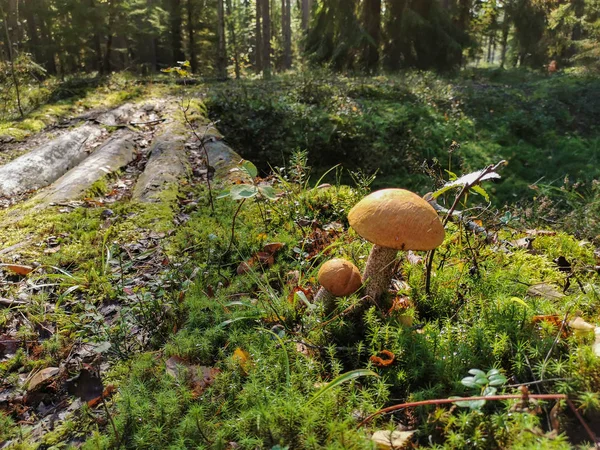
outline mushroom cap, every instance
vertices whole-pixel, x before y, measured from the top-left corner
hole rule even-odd
[[[428,202],[416,194],[403,189],[383,189],[370,194],[357,203],[350,211],[348,217],[350,225],[362,237],[378,246],[401,250],[431,250],[443,243],[445,232],[437,213]]]
[[[328,261],[323,264],[319,270],[318,275],[319,283],[329,292],[335,296],[346,296],[355,292],[361,287],[362,283],[361,275],[357,267],[347,260],[337,258]]]

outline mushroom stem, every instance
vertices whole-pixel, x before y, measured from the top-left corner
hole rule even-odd
[[[365,294],[377,302],[385,291],[386,292],[391,280],[393,268],[393,262],[395,261],[398,250],[390,248],[374,245],[370,253],[363,276],[363,280],[365,280]]]
[[[333,308],[334,304],[335,296],[328,291],[322,286],[318,291],[314,298],[314,304],[323,303],[325,312],[329,311]]]

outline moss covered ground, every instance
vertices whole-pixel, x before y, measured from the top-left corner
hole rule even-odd
[[[448,222],[445,241],[433,256],[431,293],[425,292],[424,252],[399,257],[385,308],[357,294],[337,300],[334,312],[310,302],[318,287],[316,273],[324,260],[344,256],[363,270],[371,246],[348,227],[347,211],[375,186],[366,174],[347,182],[341,171],[329,180],[310,177],[305,153],[292,152],[275,172],[254,180],[277,190],[276,201],[258,196],[244,201],[218,197],[212,211],[205,185],[184,182],[166,191],[159,202],[144,204],[110,198],[119,176],[96,185],[84,201],[58,205],[11,222],[19,205],[0,211],[0,244],[15,250],[2,255],[2,263],[31,267],[25,275],[3,266],[0,297],[18,301],[0,309],[0,439],[11,449],[48,448],[246,449],[263,448],[375,448],[371,437],[376,430],[413,431],[411,446],[438,448],[591,448],[591,439],[576,414],[593,430],[599,429],[600,356],[594,351],[595,332],[577,333],[565,323],[579,317],[597,326],[600,294],[597,227],[593,215],[598,202],[581,200],[576,187],[568,186],[551,198],[540,193],[538,202],[493,208],[475,192],[457,206],[489,234],[473,233],[463,223]],[[493,387],[496,394],[518,394],[518,400],[488,401],[470,408],[455,404],[421,406],[378,415],[361,426],[362,421],[383,408],[404,402],[490,394]],[[519,188],[505,173],[512,168],[509,160],[500,184],[483,183],[492,200],[499,189]],[[568,394],[578,414],[564,400],[526,401],[523,394]],[[39,371],[56,367],[60,371],[34,389],[27,386]],[[458,176],[496,158],[481,150],[485,158],[469,166],[453,163]],[[464,379],[480,370],[489,375],[478,385]],[[457,193],[455,188],[438,200],[449,207]],[[214,95],[241,85],[218,85]],[[501,376],[493,382],[490,374],[495,368]],[[232,130],[224,133],[230,142],[236,139]],[[392,105],[388,114],[401,114]],[[398,182],[397,187],[419,187]]]

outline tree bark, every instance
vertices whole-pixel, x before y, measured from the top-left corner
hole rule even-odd
[[[503,68],[505,67],[507,50],[508,44],[508,38],[510,27],[510,16],[509,16],[505,6],[503,21],[502,26],[502,31],[501,52],[500,67]]]
[[[282,0],[282,34],[284,51],[283,56],[283,69],[287,70],[291,69],[292,63],[291,33],[291,0]]]
[[[235,19],[233,15],[233,12],[231,0],[226,0],[227,12],[229,28],[230,35],[231,41],[231,47],[233,51],[235,74],[235,78],[238,79],[240,78],[240,69],[239,52],[237,39],[236,34],[236,26]]]
[[[368,73],[372,73],[377,70],[379,59],[379,49],[381,29],[381,0],[364,0],[363,5],[363,24],[369,39],[363,45],[362,57],[364,66]]]
[[[97,70],[101,75],[104,71],[103,66],[103,58],[101,46],[101,36],[98,28],[100,24],[101,15],[99,14],[94,0],[89,0],[89,5],[91,9],[92,13],[91,18],[91,25],[94,29],[94,33],[92,39],[92,46],[94,53],[92,60],[93,69]]]
[[[263,77],[268,80],[271,76],[271,30],[270,7],[269,0],[262,0],[261,13],[262,11],[262,28],[263,50]]]
[[[9,53],[9,57],[11,58],[17,54],[19,47],[19,0],[8,0],[8,8],[5,26],[7,26],[6,34],[7,32],[8,45],[11,47]]]
[[[308,32],[310,22],[311,2],[310,0],[302,0],[301,7],[301,26],[304,32]]]
[[[190,67],[192,73],[197,73],[198,68],[196,51],[195,44],[195,15],[194,0],[187,0],[187,16],[188,36],[188,40],[190,60]]]
[[[116,11],[114,9],[114,0],[111,0],[108,5],[109,14],[108,25],[108,35],[106,45],[106,51],[104,57],[104,61],[102,65],[103,73],[110,73],[111,69],[111,61],[113,41],[113,31]]]
[[[227,79],[227,62],[225,28],[225,16],[224,9],[223,0],[217,0],[218,25],[217,33],[218,37],[217,68],[217,77],[222,80]]]
[[[179,61],[183,61],[185,57],[182,46],[182,19],[181,0],[170,0],[171,6],[170,16],[171,34],[171,45],[173,58],[172,63],[173,65],[177,65]]]
[[[14,56],[10,32],[10,27],[3,9],[0,4],[0,12],[2,16],[3,25],[4,25],[7,43],[8,55],[10,62],[11,71],[11,75],[15,90],[18,109],[20,114],[21,118],[24,118],[24,113],[22,108],[21,101],[19,81],[17,77],[14,63],[15,55]]]
[[[262,28],[262,24],[261,20],[262,16],[262,0],[255,0],[256,7],[255,28],[255,71],[258,75],[262,72],[263,68],[263,53]]]
[[[42,37],[44,43],[43,48],[43,53],[44,65],[48,73],[52,75],[57,75],[57,69],[55,57],[55,45],[54,40],[49,28],[47,20],[49,20],[47,16],[43,15],[45,16],[40,17],[40,29]]]
[[[24,11],[23,12],[27,22],[27,31],[29,40],[28,43],[28,49],[33,56],[35,60],[38,64],[42,64],[43,56],[41,50],[41,45],[40,35],[38,30],[37,23],[35,15],[35,11],[31,2],[29,3],[25,3]]]

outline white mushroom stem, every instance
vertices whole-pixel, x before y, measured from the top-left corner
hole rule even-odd
[[[374,245],[370,253],[363,276],[363,280],[365,280],[365,294],[374,300],[377,301],[388,288],[391,280],[394,264],[398,250],[396,249]]]
[[[329,310],[333,309],[334,304],[335,296],[324,288],[325,287],[320,287],[320,288],[314,298],[314,304],[323,303],[325,311],[329,311]]]

